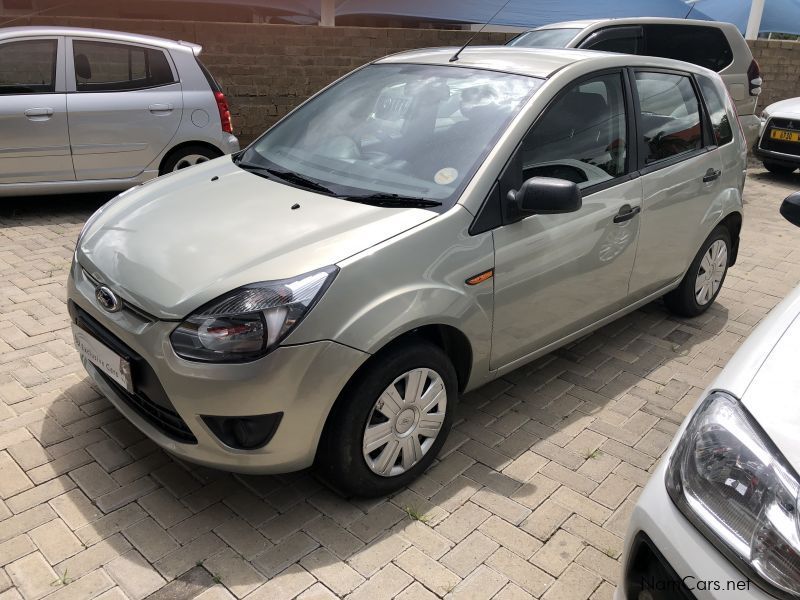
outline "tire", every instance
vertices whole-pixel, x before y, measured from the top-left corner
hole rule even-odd
[[[362,372],[348,385],[326,424],[317,454],[317,472],[330,486],[343,495],[369,497],[384,496],[403,488],[426,470],[440,450],[448,435],[458,398],[457,374],[449,358],[438,346],[421,340],[396,345],[375,356]],[[409,394],[415,381],[410,373],[418,373],[423,392],[420,407],[409,403],[418,394]],[[374,438],[372,451],[364,446],[368,425]],[[396,403],[385,393],[394,387]],[[435,398],[440,398],[426,413],[425,406]],[[440,427],[434,436],[429,435],[440,421]],[[413,456],[417,449],[422,455]],[[406,386],[410,378],[413,384]]]
[[[781,165],[773,162],[767,161],[763,161],[764,166],[770,173],[781,176],[787,176],[794,172],[796,167]]]
[[[705,241],[690,266],[679,286],[664,296],[665,304],[670,311],[678,315],[686,317],[695,317],[705,312],[714,302],[721,289],[725,279],[731,254],[731,239],[729,230],[724,226],[717,226]],[[700,288],[700,277],[705,277]],[[721,254],[724,248],[724,256]],[[708,256],[708,261],[704,260]]]
[[[171,152],[163,162],[159,171],[160,176],[175,171],[216,158],[223,154],[216,149],[208,146],[200,145],[187,145]]]

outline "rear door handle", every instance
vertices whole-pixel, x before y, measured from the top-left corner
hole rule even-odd
[[[42,121],[47,120],[53,116],[54,112],[54,108],[49,108],[44,107],[40,108],[30,108],[25,110],[24,113],[27,118],[33,121]]]
[[[620,223],[625,222],[635,217],[641,210],[640,206],[632,207],[626,204],[620,208],[618,213],[613,219],[613,223]]]
[[[701,180],[705,183],[711,182],[717,179],[721,176],[721,170],[716,170],[709,168]]]
[[[148,106],[150,113],[159,113],[170,112],[174,109],[172,104],[152,104]]]

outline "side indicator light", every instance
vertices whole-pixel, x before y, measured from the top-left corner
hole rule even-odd
[[[477,285],[488,280],[493,277],[494,273],[494,269],[489,269],[466,280],[466,285]]]

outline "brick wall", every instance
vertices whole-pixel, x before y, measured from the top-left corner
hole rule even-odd
[[[122,30],[196,42],[204,46],[203,60],[224,87],[232,108],[235,128],[242,141],[247,143],[308,96],[350,70],[375,58],[403,50],[424,47],[461,45],[472,34],[468,31],[395,28],[291,26],[287,25],[129,20],[52,17],[35,17],[14,25],[57,24]],[[764,82],[759,108],[777,100],[800,95],[800,42],[758,40],[750,43],[754,55],[761,66]],[[480,35],[475,43],[503,43],[512,34],[486,33]]]
[[[766,40],[757,40],[748,42],[755,58],[759,64],[764,82],[758,105],[759,110],[772,103],[783,99],[800,96],[800,42],[792,41]]]

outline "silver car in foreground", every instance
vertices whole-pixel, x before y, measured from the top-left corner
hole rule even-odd
[[[800,599],[800,411],[800,369],[800,286],[776,307],[743,344],[690,413],[650,479],[633,511],[625,543],[624,574],[616,593],[615,600],[667,600],[680,599],[739,600]],[[800,192],[786,199],[780,213],[800,227]]]
[[[243,152],[164,177],[117,197],[90,218],[79,238],[67,286],[77,346],[93,379],[119,410],[161,446],[188,460],[235,471],[278,472],[318,465],[320,473],[345,493],[387,494],[412,480],[434,461],[452,423],[460,396],[661,296],[679,315],[698,315],[711,305],[738,250],[746,144],[720,77],[709,70],[674,61],[577,50],[539,50],[467,47],[454,61],[454,49],[421,50],[393,55],[354,71],[296,109]]]
[[[121,191],[166,173],[239,150],[238,140],[233,134],[229,109],[223,92],[198,58],[202,47],[195,44],[110,31],[63,27],[8,27],[0,31],[0,196],[97,191]]]

